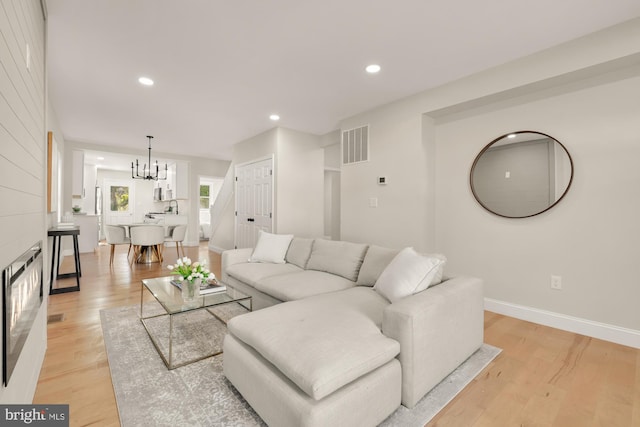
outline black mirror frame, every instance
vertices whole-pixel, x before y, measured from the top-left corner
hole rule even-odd
[[[564,145],[555,138],[547,134],[538,131],[522,130],[520,131],[512,132],[499,136],[486,145],[478,154],[475,158],[469,174],[469,182],[472,193],[475,199],[484,209],[493,214],[505,218],[518,219],[531,217],[539,215],[549,210],[558,204],[566,195],[572,185],[574,174],[574,164],[571,155]],[[571,174],[566,188],[560,197],[552,204],[545,209],[529,215],[519,216],[510,216],[498,213],[488,207],[481,201],[476,192],[473,182],[473,177],[475,168],[481,156],[495,143],[512,134],[521,134],[524,133],[534,133],[548,138],[559,144],[568,156],[571,168]]]

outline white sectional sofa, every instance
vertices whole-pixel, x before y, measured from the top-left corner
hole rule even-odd
[[[249,261],[260,250],[260,240],[256,248],[225,251],[222,256],[222,280],[230,287],[252,296],[254,311],[234,318],[228,324],[229,331],[224,343],[224,373],[266,423],[275,426],[334,426],[377,425],[402,404],[410,409],[430,390],[479,348],[483,341],[483,282],[478,278],[462,277],[442,280],[442,256],[426,256],[429,276],[419,283],[427,290],[411,289],[408,295],[388,287],[412,286],[402,274],[424,274],[424,262],[416,271],[412,264],[418,258],[415,253],[347,242],[292,238],[281,258]]]

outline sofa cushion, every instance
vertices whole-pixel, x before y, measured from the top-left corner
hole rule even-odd
[[[323,271],[338,275],[354,282],[357,280],[358,274],[368,245],[341,241],[335,241],[320,239],[316,239],[313,244],[311,255],[307,264],[307,269],[314,270]]]
[[[400,250],[386,248],[374,245],[370,245],[366,253],[358,276],[357,285],[366,286],[374,286],[378,278],[382,272],[393,259],[398,254]]]
[[[370,288],[355,287],[344,291],[325,294],[274,306],[232,318],[228,324],[228,330],[232,335],[258,352],[308,395],[317,400],[321,399],[334,391],[385,364],[399,354],[400,348],[398,342],[383,335],[380,330],[383,310],[389,303]]]
[[[258,240],[249,261],[252,262],[281,263],[285,263],[285,256],[294,235],[281,235],[269,233],[260,230]]]
[[[260,280],[255,284],[255,288],[276,298],[282,301],[287,301],[296,300],[319,294],[347,289],[356,285],[355,283],[344,278],[329,273],[312,270],[305,270],[291,273],[268,277]]]
[[[305,268],[311,253],[313,243],[313,239],[309,239],[294,237],[290,245],[285,258],[288,263],[291,263],[303,269]]]
[[[438,267],[442,264],[442,260],[434,257],[427,257],[419,254],[412,248],[406,248],[401,251],[396,256],[383,271],[375,284],[374,289],[390,301],[393,302],[426,289],[432,284],[432,280],[438,274]]]
[[[238,280],[254,287],[255,287],[257,282],[267,277],[289,273],[303,271],[298,267],[290,263],[282,264],[260,263],[254,263],[246,262],[230,265],[226,270],[226,274]]]

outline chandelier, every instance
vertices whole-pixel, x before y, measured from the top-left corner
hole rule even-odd
[[[135,176],[134,173],[134,165],[133,161],[131,165],[132,173],[132,179],[137,179],[152,180],[156,181],[161,180],[167,180],[167,172],[168,168],[166,162],[164,169],[165,173],[163,178],[159,176],[159,165],[156,159],[155,166],[155,175],[152,175],[151,170],[152,165],[151,162],[151,140],[154,137],[148,135],[147,137],[149,141],[148,154],[148,169],[146,164],[143,165],[142,176],[139,172],[139,164],[136,158],[135,165]]]

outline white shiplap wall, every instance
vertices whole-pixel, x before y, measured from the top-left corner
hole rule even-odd
[[[45,211],[46,197],[46,157],[45,102],[45,22],[40,0],[0,0],[0,201],[0,268],[3,268],[40,239],[46,249]],[[0,386],[0,403],[31,403],[46,348],[46,304],[45,300],[23,349],[20,358],[7,387]],[[29,64],[27,69],[27,44],[30,53]],[[49,285],[45,275],[45,289]],[[47,263],[45,254],[45,272]]]

